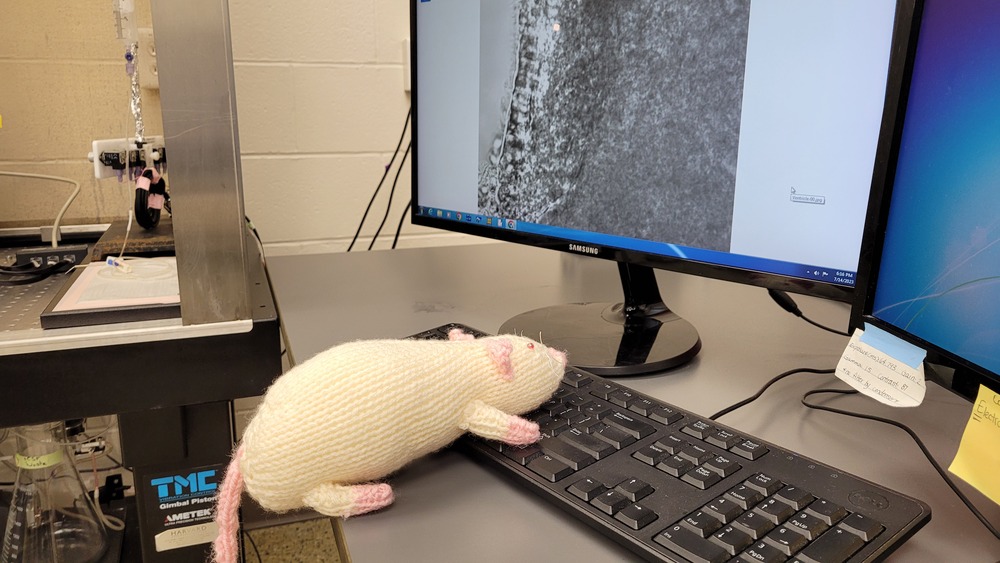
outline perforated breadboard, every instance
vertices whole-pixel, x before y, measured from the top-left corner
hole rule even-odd
[[[13,286],[0,286],[0,333],[41,328],[39,319],[40,315],[68,278],[68,275],[55,275],[44,280],[27,285]]]

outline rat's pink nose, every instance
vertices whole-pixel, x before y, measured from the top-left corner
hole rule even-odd
[[[548,348],[548,352],[551,357],[555,359],[561,364],[565,366],[567,362],[567,357],[565,353],[561,351],[557,350],[553,348]]]

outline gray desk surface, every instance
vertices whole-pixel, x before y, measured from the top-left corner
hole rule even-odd
[[[613,263],[513,245],[490,245],[269,258],[268,265],[279,307],[296,358],[299,362],[334,344],[354,339],[402,337],[449,322],[460,322],[492,333],[514,313],[552,304],[620,300],[619,284]],[[621,561],[635,558],[545,502],[456,453],[447,450],[415,462],[390,479],[398,497],[394,505],[379,513],[349,519],[343,524],[353,561]],[[925,501],[932,507],[932,520],[889,559],[895,561],[1000,561],[1000,545],[946,486],[907,435],[889,426],[806,409],[798,402],[804,392],[836,381],[834,376],[800,375],[782,381],[757,401],[719,420],[753,435]],[[800,367],[833,368],[847,339],[816,329],[778,308],[761,288],[657,271],[665,301],[699,329],[704,347],[693,362],[668,374],[627,379],[626,385],[705,416],[755,393],[765,381],[785,370]],[[924,405],[911,409],[891,409],[857,396],[832,399],[840,407],[894,418],[911,426],[945,468],[955,454],[972,405],[931,384]],[[845,329],[850,308],[844,304],[797,296],[800,307],[814,320]],[[959,485],[994,524],[1000,526],[1000,508],[961,481]]]

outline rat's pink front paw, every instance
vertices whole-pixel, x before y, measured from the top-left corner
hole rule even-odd
[[[538,441],[540,437],[540,432],[538,424],[516,416],[511,416],[508,426],[507,432],[503,439],[504,442],[513,445],[525,445],[534,443]]]

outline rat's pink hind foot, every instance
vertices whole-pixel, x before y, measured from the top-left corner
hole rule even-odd
[[[393,491],[389,485],[383,483],[352,485],[342,485],[330,483],[326,483],[318,486],[304,496],[303,503],[308,506],[325,515],[344,518],[369,512],[385,507],[392,503],[394,499]]]
[[[540,438],[540,430],[538,424],[527,420],[517,416],[511,416],[508,423],[507,433],[502,440],[505,442],[512,445],[527,445],[537,442]]]
[[[394,501],[394,495],[392,489],[388,484],[381,483],[377,484],[356,485],[352,487],[353,503],[351,515],[355,515],[362,514],[386,507]]]

